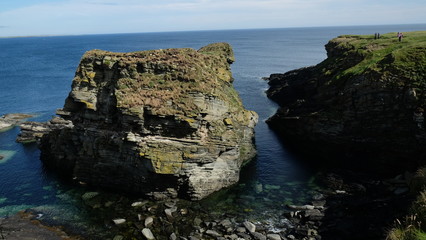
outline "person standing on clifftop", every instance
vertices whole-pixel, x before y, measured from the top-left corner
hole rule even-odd
[[[398,32],[397,36],[400,43],[402,41],[403,33]]]

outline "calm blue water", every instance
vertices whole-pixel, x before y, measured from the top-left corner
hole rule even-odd
[[[121,52],[137,51],[153,49],[190,47],[196,49],[213,42],[229,42],[233,47],[237,61],[232,65],[235,86],[247,108],[255,111],[259,114],[260,120],[256,128],[256,144],[258,151],[258,157],[242,171],[241,183],[226,193],[205,201],[206,206],[214,206],[217,211],[225,211],[232,205],[241,204],[242,214],[253,215],[266,213],[269,208],[276,213],[276,207],[289,202],[303,202],[317,187],[312,183],[314,172],[291,155],[264,122],[269,117],[276,111],[277,105],[269,100],[264,93],[268,86],[262,78],[272,73],[285,72],[293,69],[316,64],[326,58],[324,47],[328,40],[342,34],[367,34],[421,30],[426,30],[426,25],[400,25],[398,26],[375,26],[277,29],[182,32],[52,37],[20,38],[0,39],[0,115],[17,112],[38,114],[34,120],[47,120],[54,114],[56,109],[62,107],[71,85],[75,70],[83,53],[91,49],[100,49]],[[78,191],[84,191],[57,181],[55,177],[45,171],[39,160],[39,152],[35,145],[23,145],[13,142],[19,130],[15,128],[6,132],[0,132],[0,154],[7,157],[0,164],[0,216],[4,216],[26,208],[35,208],[55,218],[59,215],[71,224],[91,218],[90,214],[80,209]]]

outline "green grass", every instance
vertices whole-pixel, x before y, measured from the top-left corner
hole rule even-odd
[[[412,205],[410,211],[410,215],[406,217],[401,221],[397,219],[394,226],[387,234],[387,240],[426,240],[426,185],[423,184],[426,183],[426,175],[425,177],[426,168],[421,168],[416,174],[411,183],[410,187],[416,189],[422,188],[423,190],[418,194],[417,198]]]
[[[342,50],[343,53],[339,56],[326,60],[321,66],[323,67],[322,72],[332,77],[331,82],[341,79],[347,79],[356,75],[367,74],[382,73],[387,72],[392,75],[406,76],[406,79],[402,79],[404,82],[408,80],[413,81],[413,85],[426,86],[425,80],[426,76],[425,72],[426,58],[426,31],[418,31],[405,33],[402,42],[398,42],[397,33],[391,33],[383,34],[380,39],[374,39],[374,35],[344,35],[331,40],[329,44],[335,45],[335,48]]]
[[[418,229],[412,228],[407,229],[401,228],[393,228],[388,234],[386,240],[426,240],[426,233]]]
[[[415,234],[416,238],[419,240],[426,240],[426,233],[422,231],[417,231]]]

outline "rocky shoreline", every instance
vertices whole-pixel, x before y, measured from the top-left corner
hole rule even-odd
[[[311,200],[302,205],[282,204],[270,218],[252,216],[248,217],[247,212],[239,214],[234,212],[216,211],[202,202],[194,202],[176,198],[164,200],[151,200],[143,198],[129,198],[124,195],[111,196],[110,194],[98,191],[89,191],[77,196],[91,214],[101,215],[109,233],[103,236],[86,235],[80,232],[68,232],[72,235],[79,235],[83,239],[183,239],[198,240],[205,239],[272,239],[294,239],[303,240],[326,239],[384,239],[384,232],[392,227],[393,221],[405,214],[405,209],[414,196],[410,192],[409,184],[413,174],[407,173],[385,180],[380,180],[371,178],[367,180],[365,176],[341,170],[319,174],[318,182],[324,187],[311,196]],[[59,223],[47,218],[42,217],[37,220],[52,226]],[[35,217],[44,213],[28,210]]]
[[[124,195],[112,196],[108,193],[93,191],[89,191],[77,196],[91,213],[101,215],[108,230],[103,236],[85,235],[84,232],[73,231],[49,218],[45,218],[43,213],[35,210],[27,210],[26,215],[46,226],[59,229],[66,232],[71,236],[78,236],[78,239],[109,239],[114,240],[135,239],[187,239],[191,240],[212,239],[230,239],[234,240],[251,239],[287,240],[292,239],[304,240],[325,239],[384,239],[384,232],[392,226],[394,219],[405,215],[404,209],[413,198],[410,193],[408,183],[412,181],[412,174],[406,173],[387,180],[369,179],[347,171],[340,170],[333,172],[323,173],[318,176],[318,182],[324,187],[314,195],[303,205],[283,204],[272,219],[251,217],[247,218],[247,214],[239,214],[223,211],[218,212],[212,211],[201,202],[193,202],[181,199],[154,200],[129,198]],[[45,239],[36,237],[38,233],[34,233],[34,239]],[[16,221],[12,217],[9,222]],[[38,225],[41,229],[45,227]]]
[[[81,238],[69,235],[63,231],[64,230],[58,227],[50,226],[45,225],[38,220],[37,221],[37,216],[35,216],[29,212],[21,212],[17,214],[9,217],[4,218],[0,218],[0,239],[17,240],[29,239],[36,240],[82,240]]]
[[[200,202],[193,202],[180,199],[172,199],[156,201],[144,199],[128,199],[122,196],[115,202],[109,195],[105,195],[101,192],[86,192],[80,196],[86,207],[98,212],[103,212],[103,216],[108,215],[110,219],[103,219],[110,232],[110,236],[86,236],[82,234],[81,238],[94,239],[171,239],[193,240],[210,239],[261,239],[282,240],[289,239],[320,239],[319,228],[323,214],[325,201],[315,200],[312,205],[288,205],[288,210],[285,215],[275,216],[277,221],[273,222],[267,219],[259,220],[255,218],[246,219],[245,215],[236,215],[226,212],[216,213],[211,211]],[[315,199],[324,199],[319,194]],[[40,214],[34,211],[35,215]]]

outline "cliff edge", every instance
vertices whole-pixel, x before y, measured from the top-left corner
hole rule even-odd
[[[172,49],[125,53],[118,53],[96,50],[86,52],[82,58],[72,83],[72,89],[66,101],[63,109],[58,110],[58,115],[71,122],[66,128],[53,130],[43,136],[41,143],[42,159],[47,166],[75,180],[102,187],[137,193],[152,194],[158,198],[178,195],[196,200],[205,197],[213,192],[238,182],[241,165],[255,156],[255,148],[252,140],[258,115],[252,111],[245,110],[239,97],[232,84],[233,80],[229,65],[234,61],[232,48],[227,43],[215,43],[202,48],[197,51],[193,49]]]
[[[414,167],[425,163],[426,149],[425,150],[426,136],[423,112],[426,106],[426,32],[408,32],[400,42],[396,33],[383,34],[379,40],[370,35],[346,35],[338,37],[326,43],[327,59],[315,66],[300,69],[281,74],[272,74],[269,79],[270,88],[267,92],[268,96],[280,105],[278,112],[268,120],[268,124],[279,132],[289,144],[311,152],[316,155],[346,165],[359,165],[364,162],[366,168],[395,169],[402,165],[406,167]],[[357,161],[341,161],[351,156]]]

